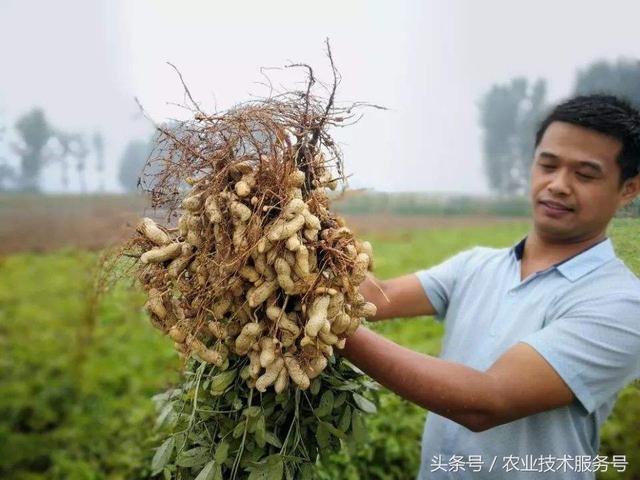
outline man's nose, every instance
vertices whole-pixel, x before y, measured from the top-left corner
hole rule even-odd
[[[559,169],[553,177],[553,178],[548,185],[547,188],[552,194],[562,195],[566,195],[570,193],[571,189],[570,183],[569,172],[563,169]]]

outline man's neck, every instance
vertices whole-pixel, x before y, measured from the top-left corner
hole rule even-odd
[[[572,241],[565,241],[549,239],[541,235],[535,229],[527,236],[523,258],[523,262],[546,266],[546,268],[561,262],[581,252],[602,241],[606,236],[606,230],[585,238]]]

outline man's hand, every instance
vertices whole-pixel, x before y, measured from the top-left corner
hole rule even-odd
[[[360,286],[359,290],[366,300],[376,305],[377,309],[376,315],[368,320],[372,321],[401,317],[411,317],[423,315],[434,315],[436,311],[426,295],[418,278],[415,273],[384,281],[378,281],[370,273]]]
[[[367,329],[361,327],[347,340],[343,355],[380,383],[401,396],[435,413],[448,418],[476,432],[482,431],[533,414],[570,404],[575,396],[557,373],[536,350],[524,343],[517,343],[502,356],[485,372],[474,369],[461,364],[421,354],[402,347]]]

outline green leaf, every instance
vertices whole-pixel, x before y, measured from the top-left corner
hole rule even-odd
[[[320,422],[317,428],[316,433],[316,438],[318,445],[321,449],[327,448],[329,445],[329,440],[330,432],[327,426],[326,422]]]
[[[251,418],[252,417],[257,417],[261,412],[261,408],[257,406],[250,406],[252,407],[248,407],[243,411],[243,415],[244,415]]]
[[[355,392],[362,389],[359,383],[352,381],[337,381],[336,379],[336,383],[334,385],[335,390],[346,391],[351,391]]]
[[[151,466],[153,475],[160,473],[169,461],[172,455],[175,445],[175,438],[172,436],[165,441],[156,451],[153,457]]]
[[[248,433],[253,434],[254,434],[256,429],[257,423],[259,417],[255,416],[247,418],[247,429]]]
[[[334,403],[334,393],[330,390],[326,390],[322,395],[320,399],[319,405],[315,410],[314,408],[314,413],[319,417],[323,417],[331,413]]]
[[[227,460],[228,456],[229,449],[229,445],[225,440],[218,445],[214,457],[215,462],[220,465],[224,463]]]
[[[237,375],[237,370],[233,370],[225,371],[211,378],[211,394],[214,396],[218,396],[222,395],[225,391],[234,381]]]
[[[341,431],[346,433],[348,431],[349,427],[351,424],[351,408],[348,404],[343,411],[341,416],[339,420],[338,427]]]
[[[344,404],[347,398],[347,394],[346,392],[342,392],[335,398],[334,405],[334,409],[338,408]]]
[[[265,419],[264,415],[260,415],[257,420],[256,424],[255,435],[255,439],[256,443],[260,448],[264,448],[266,441],[266,434]]]
[[[315,378],[312,382],[309,390],[311,394],[315,396],[319,393],[321,385],[321,381],[320,378]]]
[[[212,460],[207,463],[199,473],[195,479],[196,480],[213,480],[216,473],[216,465],[215,460]]]
[[[282,444],[280,440],[271,432],[266,431],[268,432],[265,433],[265,438],[266,442],[272,445],[277,448],[282,448]]]
[[[177,465],[183,467],[196,467],[201,466],[207,463],[210,458],[209,449],[206,447],[196,447],[182,452],[177,456],[176,463]]]
[[[352,434],[353,438],[356,443],[363,443],[368,440],[368,436],[361,413],[357,410],[352,412]]]
[[[161,429],[163,426],[170,429],[174,426],[178,419],[178,416],[174,410],[172,403],[167,403],[162,409],[156,420],[155,425],[155,429]]]
[[[322,422],[330,433],[339,438],[346,440],[347,437],[346,434],[331,424],[327,422]]]
[[[224,480],[223,477],[222,472],[222,468],[220,465],[216,465],[214,475],[213,480]]]
[[[369,400],[358,393],[354,393],[353,398],[357,406],[363,411],[367,413],[377,413],[377,408],[374,403]]]
[[[365,374],[364,372],[350,362],[345,362],[346,365],[352,370],[358,374],[358,376],[364,376]]]
[[[172,397],[177,396],[181,393],[180,389],[169,389],[164,392],[152,396],[151,400],[159,407],[163,404],[171,400]]]
[[[275,398],[273,397],[268,397],[264,396],[263,399],[262,407],[265,418],[270,418],[273,414],[275,410],[275,405],[270,402],[269,400],[273,400]]]
[[[379,383],[365,379],[361,382],[364,387],[365,387],[372,390],[379,390],[381,389],[381,385]]]
[[[248,477],[248,480],[282,480],[284,473],[284,465],[282,457],[279,455],[272,455],[267,457],[265,461],[251,467],[251,471]]]
[[[226,358],[223,363],[219,368],[222,371],[224,371],[228,369],[229,367],[229,363],[230,363],[228,358]]]
[[[285,480],[296,480],[294,476],[293,470],[290,468],[285,468]]]
[[[180,433],[174,434],[173,436],[175,440],[175,445],[178,446],[183,446],[180,448],[184,448],[184,446],[186,439],[186,435],[185,431]]]
[[[314,472],[314,467],[312,464],[306,463],[301,466],[300,470],[300,474],[299,478],[304,479],[315,478],[314,476],[315,470]]]
[[[244,434],[245,428],[245,422],[240,422],[242,423],[238,423],[234,429],[232,434],[233,438],[239,438]]]

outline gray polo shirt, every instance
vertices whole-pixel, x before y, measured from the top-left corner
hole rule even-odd
[[[536,414],[477,433],[433,412],[428,413],[423,436],[420,479],[460,478],[553,478],[574,479],[596,478],[594,471],[608,469],[618,471],[624,467],[624,458],[598,457],[599,429],[613,408],[619,390],[640,376],[640,281],[616,255],[609,238],[558,264],[520,280],[520,265],[526,238],[512,248],[497,249],[478,247],[463,251],[434,267],[416,273],[445,328],[441,358],[484,371],[517,342],[527,343],[540,353],[570,387],[577,399],[570,405]]]

